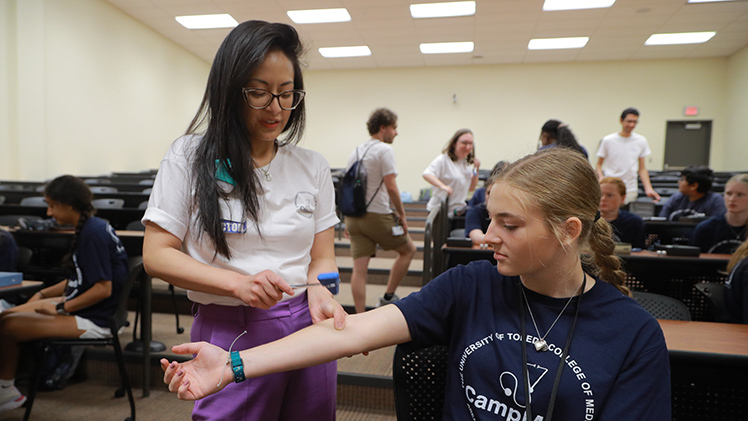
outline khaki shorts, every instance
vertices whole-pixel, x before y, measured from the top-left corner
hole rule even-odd
[[[384,214],[368,213],[361,217],[345,217],[346,228],[350,236],[351,244],[351,251],[354,259],[362,257],[373,256],[376,252],[376,246],[378,243],[383,250],[391,250],[408,243],[409,239],[409,235],[392,236],[392,228],[396,226],[394,214]]]

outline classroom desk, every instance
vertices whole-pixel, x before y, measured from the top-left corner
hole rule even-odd
[[[723,283],[727,278],[725,271],[730,255],[720,254],[702,254],[698,257],[686,257],[662,255],[651,251],[640,251],[625,255],[620,255],[623,269],[627,272],[627,286],[633,290],[652,292],[676,298],[684,302],[689,308],[693,320],[707,321],[710,316],[709,302],[692,286],[699,282],[714,282]],[[462,264],[466,264],[474,260],[490,260],[494,265],[493,252],[490,248],[482,249],[476,245],[472,247],[443,247],[447,269]]]
[[[620,256],[623,267],[627,274],[627,286],[633,290],[650,292],[672,297],[680,300],[688,306],[693,320],[700,321],[709,321],[710,313],[709,304],[705,297],[694,288],[695,284],[701,282],[711,282],[724,283],[727,278],[726,267],[731,255],[719,254],[707,254],[703,253],[698,257],[686,257],[662,255],[649,251],[642,251]]]
[[[114,228],[124,230],[128,223],[137,220],[141,220],[145,211],[144,209],[131,208],[109,209],[104,208],[97,210],[96,216],[109,221]],[[43,218],[47,218],[47,207],[22,206],[17,204],[4,204],[0,206],[0,215],[29,215],[38,216]]]
[[[688,321],[658,320],[663,331],[668,348],[671,370],[673,420],[732,420],[745,419],[745,415],[748,411],[748,401],[744,398],[748,393],[748,387],[744,380],[748,371],[748,325]]]
[[[4,298],[20,294],[33,293],[44,288],[44,283],[39,281],[23,280],[21,284],[12,285],[0,287],[0,298]]]

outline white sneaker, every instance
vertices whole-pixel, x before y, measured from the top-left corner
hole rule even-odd
[[[15,409],[21,407],[25,403],[27,398],[23,395],[20,392],[16,387],[12,386],[12,390],[0,390],[0,408],[0,412]]]
[[[381,307],[383,306],[394,302],[400,300],[400,297],[395,294],[393,294],[392,298],[388,300],[383,297],[380,297],[379,300],[377,307]]]

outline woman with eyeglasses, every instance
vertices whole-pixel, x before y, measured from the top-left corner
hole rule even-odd
[[[247,21],[234,28],[220,46],[211,69],[203,101],[186,134],[174,142],[161,163],[145,215],[144,263],[148,273],[187,290],[196,317],[191,329],[191,341],[207,341],[226,350],[249,348],[276,340],[321,320],[333,318],[336,326],[343,328],[346,313],[326,288],[291,287],[315,283],[320,273],[337,271],[334,253],[334,227],[337,221],[330,167],[322,155],[296,146],[303,133],[305,118],[303,80],[298,59],[303,49],[296,30],[287,24]],[[267,376],[239,384],[229,384],[223,391],[195,404],[192,420],[296,420],[313,413],[318,420],[331,420],[335,418],[336,366],[335,362]],[[233,381],[228,375],[221,386]]]
[[[427,204],[427,209],[430,211],[440,203],[440,198],[447,198],[448,204],[448,215],[463,214],[466,210],[466,197],[469,192],[474,190],[478,182],[478,171],[480,167],[480,161],[475,156],[474,137],[472,131],[468,129],[459,129],[452,137],[445,147],[440,155],[436,157],[424,171],[422,175],[425,180],[437,188]]]

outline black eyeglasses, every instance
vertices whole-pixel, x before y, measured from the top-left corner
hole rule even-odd
[[[305,96],[305,91],[301,90],[288,90],[275,94],[267,90],[258,88],[243,88],[242,91],[244,95],[245,101],[252,109],[264,109],[268,107],[276,97],[278,99],[278,103],[283,110],[293,110],[298,106]]]

